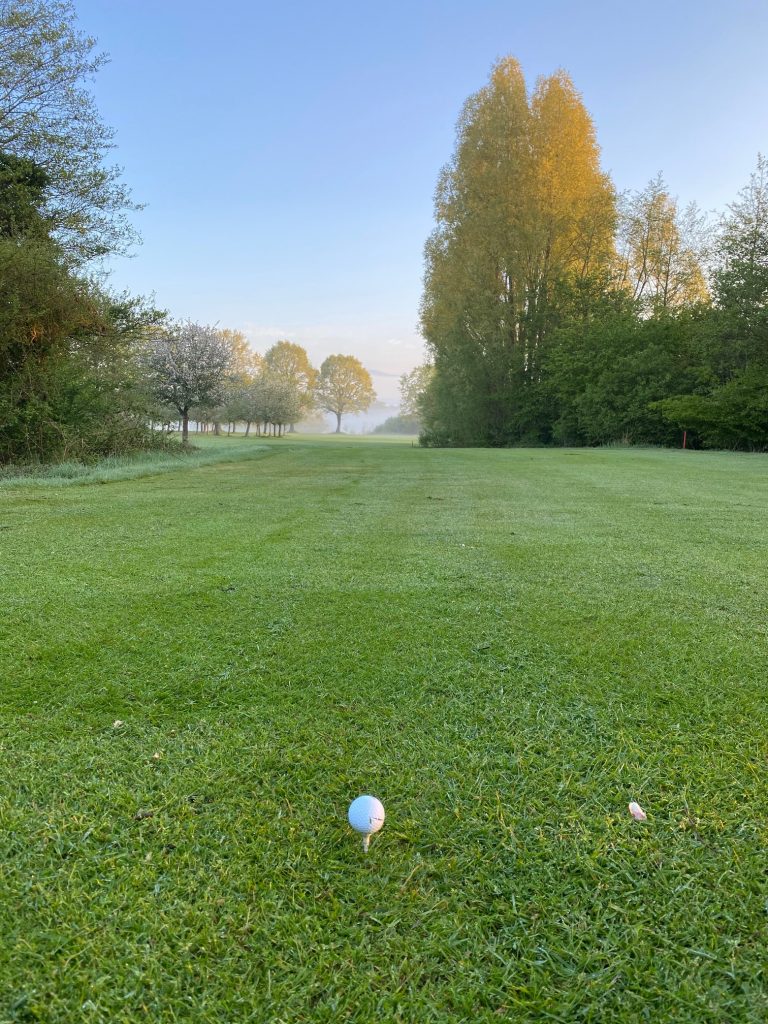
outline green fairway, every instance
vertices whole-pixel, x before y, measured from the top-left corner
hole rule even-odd
[[[233,458],[115,482],[0,487],[0,553],[4,610],[0,638],[2,781],[0,788],[0,1022],[375,1022],[578,1021],[764,1022],[768,1016],[768,890],[767,683],[768,457],[643,450],[423,450],[390,440],[208,440]],[[362,792],[380,796],[388,816],[367,857],[346,822],[347,803]],[[649,821],[632,821],[629,800],[641,802]]]

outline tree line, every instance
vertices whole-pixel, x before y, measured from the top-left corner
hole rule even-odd
[[[183,443],[188,443],[190,418],[193,414],[198,423],[212,424],[217,434],[224,423],[230,432],[239,422],[245,424],[245,433],[282,435],[315,409],[336,415],[336,433],[340,432],[344,414],[366,410],[376,397],[369,373],[353,355],[333,355],[326,358],[318,370],[313,367],[304,348],[287,340],[278,341],[262,356],[251,349],[243,333],[183,321],[164,325],[146,338],[136,351],[149,395],[157,402],[150,410],[153,420],[166,425],[178,418]]]
[[[369,374],[353,356],[333,355],[314,370],[303,348],[282,340],[261,357],[251,351],[242,333],[170,319],[167,314],[142,299],[109,291],[98,271],[102,258],[125,252],[135,239],[129,216],[137,208],[117,168],[108,164],[113,135],[96,110],[87,84],[106,58],[95,52],[95,40],[77,30],[74,6],[67,0],[0,0],[0,462],[86,458],[167,443],[167,433],[155,427],[178,419],[186,442],[190,415],[216,424],[238,422],[280,434],[314,407],[334,413],[339,431],[344,413],[366,409],[375,398]]]
[[[455,153],[439,177],[435,198],[436,226],[426,245],[421,322],[433,368],[417,399],[423,443],[469,445],[643,443],[678,445],[684,430],[691,445],[768,450],[768,164],[762,156],[743,191],[715,223],[694,205],[681,209],[659,175],[639,192],[621,195],[601,167],[593,123],[569,77],[563,71],[539,80],[530,95],[518,62],[508,57],[495,65],[487,85],[467,101],[458,123]]]

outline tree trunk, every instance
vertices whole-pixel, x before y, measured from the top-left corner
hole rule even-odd
[[[337,418],[337,427],[335,433],[339,434],[340,432],[341,434],[341,415],[343,415],[339,412],[336,412],[335,414]]]
[[[182,424],[182,443],[187,446],[189,442],[189,417],[188,412],[186,409],[183,413]]]
[[[219,422],[218,421],[214,423],[214,432],[215,436],[220,436],[221,432],[221,426]]]
[[[251,421],[246,421],[246,424],[245,437],[248,437],[249,435],[251,425]]]

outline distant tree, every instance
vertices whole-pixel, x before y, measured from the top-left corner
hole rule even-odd
[[[313,393],[317,377],[317,370],[312,367],[305,349],[301,346],[286,340],[280,340],[264,354],[264,369],[271,379],[293,387],[297,393],[299,404],[299,414],[289,427],[293,431],[295,422],[300,418],[302,412],[308,412],[313,406]]]
[[[223,397],[233,362],[232,347],[227,338],[214,328],[187,321],[172,324],[149,340],[145,348],[143,359],[150,388],[157,401],[171,405],[177,410],[182,421],[182,438],[184,445],[188,443],[189,412],[193,407],[219,404]]]
[[[221,329],[219,332],[221,336],[229,345],[232,353],[231,372],[234,378],[250,382],[259,372],[263,364],[263,357],[257,352],[252,349],[244,333],[240,331],[229,329]]]
[[[251,403],[253,383],[257,380],[262,368],[263,360],[259,353],[253,350],[242,332],[229,329],[224,329],[219,332],[231,349],[231,364],[221,403],[218,407],[208,411],[216,433],[220,433],[220,423],[228,422],[228,433],[241,421],[249,424],[248,430],[253,417],[248,415]]]
[[[120,181],[120,168],[105,165],[105,157],[113,146],[113,131],[105,126],[95,108],[87,83],[106,61],[104,54],[94,53],[95,40],[78,31],[74,6],[67,0],[0,0],[0,152],[31,161],[46,173],[45,217],[70,260],[83,261],[125,249],[135,236],[124,214],[135,207],[126,188]]]
[[[321,366],[315,392],[316,401],[319,407],[334,414],[337,420],[336,433],[340,433],[342,415],[349,412],[358,412],[367,410],[376,398],[370,374],[355,357],[347,355],[333,355],[326,358]]]
[[[723,218],[715,248],[713,280],[714,307],[709,318],[709,332],[702,332],[703,358],[710,378],[696,389],[673,391],[656,406],[668,420],[680,428],[695,432],[705,446],[768,451],[768,160],[759,155],[755,172]]]
[[[246,423],[246,437],[250,432],[251,427],[255,422],[258,434],[270,431],[280,437],[287,427],[298,419],[300,410],[300,398],[296,388],[289,383],[274,377],[267,372],[261,372],[250,383],[237,389],[232,398],[224,407],[231,421],[237,421]]]
[[[401,394],[400,409],[402,416],[416,421],[420,420],[422,413],[421,405],[430,383],[434,375],[434,367],[430,364],[424,364],[401,376],[399,385]]]
[[[420,421],[418,417],[405,415],[397,415],[389,417],[373,429],[372,434],[387,434],[418,435],[420,428]]]
[[[253,418],[249,416],[250,406],[247,387],[237,382],[231,382],[226,388],[222,403],[213,411],[212,418],[217,423],[226,422],[228,435],[236,431],[237,422],[247,422]]]
[[[723,218],[716,247],[716,268],[713,276],[716,305],[726,314],[728,342],[735,355],[735,365],[746,368],[752,362],[768,363],[768,159],[759,154],[756,168],[747,185],[739,194],[739,199],[728,207],[728,212]]]
[[[262,376],[257,389],[259,395],[260,409],[260,417],[265,425],[271,427],[274,434],[281,436],[286,429],[300,418],[301,410],[301,396],[294,384],[271,375],[267,370]]]
[[[153,430],[159,429],[161,433],[166,433],[170,434],[179,420],[177,409],[171,405],[149,400],[146,404],[146,413],[149,419],[150,425]]]
[[[619,278],[647,313],[676,308],[707,300],[708,294],[703,268],[707,245],[708,232],[706,219],[693,203],[680,213],[675,199],[670,196],[660,173],[640,191],[624,198],[621,205],[619,223]]]

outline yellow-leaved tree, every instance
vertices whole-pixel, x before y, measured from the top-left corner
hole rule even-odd
[[[342,416],[346,413],[366,411],[376,398],[370,374],[353,355],[333,355],[326,358],[321,366],[316,385],[315,396],[318,407],[335,415],[337,420],[336,433],[340,433]]]
[[[312,409],[314,403],[313,394],[318,372],[311,364],[306,350],[301,346],[287,340],[279,340],[266,353],[264,359],[264,375],[283,387],[291,388],[296,393],[296,404],[299,415]],[[290,431],[294,432],[294,424],[290,423]]]
[[[680,212],[676,201],[667,190],[660,173],[640,191],[624,199],[620,217],[618,274],[620,283],[640,303],[647,314],[707,301],[709,296],[703,269],[708,239],[708,226],[705,218],[693,203]]]
[[[429,393],[430,432],[447,442],[505,443],[522,437],[526,424],[535,423],[541,349],[563,303],[585,289],[590,280],[608,276],[614,271],[616,202],[611,180],[601,169],[593,124],[576,89],[564,71],[539,80],[530,100],[520,65],[511,57],[496,63],[487,85],[467,101],[458,123],[455,155],[440,176],[435,199],[436,228],[427,243],[422,329],[436,368]]]

